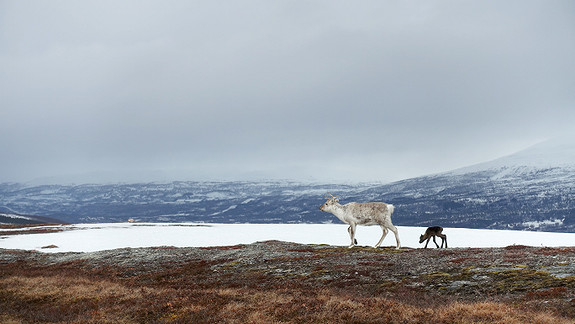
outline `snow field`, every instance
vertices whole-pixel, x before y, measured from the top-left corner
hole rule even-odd
[[[347,246],[350,242],[346,224],[237,224],[149,223],[110,223],[106,224],[80,224],[57,226],[66,229],[62,232],[5,236],[0,239],[0,248],[12,249],[35,250],[45,252],[88,252],[128,247],[132,248],[161,246],[194,247],[223,246],[241,244],[248,244],[259,241],[276,240],[308,244],[327,244],[337,246]],[[575,246],[575,233],[559,233],[451,228],[444,228],[444,234],[448,235],[448,247],[502,247],[513,245],[546,246],[550,247],[567,246]],[[425,232],[425,227],[410,227],[398,226],[399,235],[403,247],[417,248],[425,245],[418,242],[419,236]],[[382,230],[377,226],[358,226],[356,237],[360,246],[373,246],[378,241]],[[395,246],[395,237],[390,231],[381,246]],[[55,244],[56,248],[41,248]],[[428,247],[436,248],[431,240]],[[437,238],[439,245],[442,239]]]

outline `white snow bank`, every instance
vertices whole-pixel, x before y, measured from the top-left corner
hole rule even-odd
[[[277,240],[308,244],[326,244],[338,246],[346,246],[350,243],[346,224],[202,224],[182,223],[178,224],[154,223],[113,223],[111,224],[83,224],[56,226],[64,228],[65,231],[53,233],[6,236],[0,238],[0,248],[13,249],[36,250],[46,252],[87,252],[127,247],[147,247],[160,246],[193,247],[221,246],[252,243],[258,241]],[[565,246],[575,246],[575,233],[561,233],[445,228],[443,232],[447,235],[449,247],[502,247],[513,245],[546,246],[550,247]],[[398,226],[399,234],[403,247],[424,247],[418,243],[419,236],[426,230],[422,227],[410,227]],[[360,246],[374,246],[381,234],[381,228],[373,226],[371,227],[358,227],[356,236]],[[390,232],[381,246],[395,246],[394,234]],[[58,248],[41,249],[54,244]],[[436,247],[431,241],[428,247]]]

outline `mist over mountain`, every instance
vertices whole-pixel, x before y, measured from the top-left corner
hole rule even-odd
[[[329,192],[340,197],[342,203],[352,202],[381,201],[394,204],[396,208],[393,217],[393,224],[407,226],[431,226],[532,230],[564,232],[575,232],[575,146],[573,141],[556,140],[541,143],[525,150],[496,160],[448,172],[384,184],[371,183],[349,184],[306,183],[286,181],[254,181],[220,182],[177,181],[162,183],[52,185],[0,184],[0,207],[15,214],[38,215],[60,219],[66,222],[115,222],[128,220],[162,222],[274,223],[320,223],[339,222],[333,215],[319,211],[318,207],[325,201],[323,195]]]

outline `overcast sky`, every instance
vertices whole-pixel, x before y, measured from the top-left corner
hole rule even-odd
[[[296,1],[140,1],[48,1],[0,0],[0,182],[33,180],[39,178],[104,172],[122,182],[152,171],[184,180],[281,178],[327,181],[391,181],[453,169],[504,156],[546,139],[575,132],[575,1],[464,1]]]

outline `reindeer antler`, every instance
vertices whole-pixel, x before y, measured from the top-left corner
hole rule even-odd
[[[325,198],[330,199],[338,200],[339,198],[335,196],[328,192],[328,193],[331,197],[331,198],[327,196],[325,196]]]

